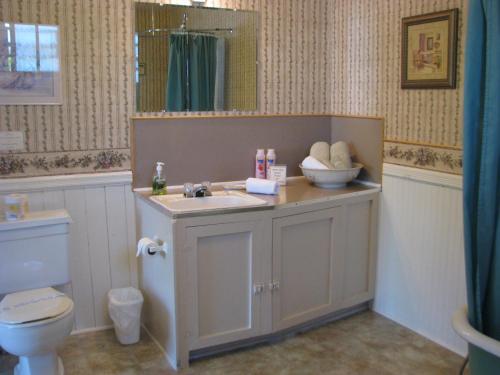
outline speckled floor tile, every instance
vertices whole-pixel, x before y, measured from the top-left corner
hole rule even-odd
[[[70,336],[59,352],[65,367],[65,374],[70,375],[90,374],[117,375],[261,375],[410,375],[418,374],[431,375],[457,374],[463,359],[451,352],[407,329],[373,312],[365,312],[289,338],[273,344],[267,344],[195,361],[191,364],[190,368],[179,372],[172,370],[152,340],[143,332],[139,343],[126,346],[120,345],[115,338],[113,330]],[[0,375],[11,375],[18,359],[8,355],[0,355]]]

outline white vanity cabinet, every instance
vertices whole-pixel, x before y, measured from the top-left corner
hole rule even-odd
[[[190,354],[196,356],[227,349],[250,342],[266,340],[303,325],[335,318],[336,314],[345,314],[373,298],[378,200],[378,188],[346,195],[331,200],[297,203],[245,212],[186,217],[171,217],[162,221],[159,216],[168,217],[167,213],[149,200],[142,197],[137,199],[140,236],[154,236],[153,227],[170,246],[167,254],[145,255],[139,264],[141,289],[145,296],[144,323],[149,332],[165,350],[170,363],[177,368],[188,367]],[[168,230],[162,229],[160,224],[169,226]]]

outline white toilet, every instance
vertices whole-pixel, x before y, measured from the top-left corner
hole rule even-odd
[[[60,375],[64,373],[62,362],[55,351],[71,332],[73,325],[73,300],[51,287],[70,283],[68,258],[69,254],[68,243],[68,232],[71,219],[66,210],[31,212],[24,219],[10,222],[0,221],[0,296],[5,295],[0,303],[0,346],[8,352],[19,357],[19,362],[15,369],[15,375]]]

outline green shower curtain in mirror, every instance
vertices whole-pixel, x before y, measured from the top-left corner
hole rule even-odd
[[[169,41],[169,56],[167,82],[166,105],[166,109],[169,111],[185,111],[188,107],[187,65],[188,57],[188,34],[171,34]]]
[[[214,111],[214,106],[215,78],[216,68],[216,48],[217,38],[210,35],[206,35],[190,33],[177,33],[170,36],[168,73],[167,84],[166,107],[168,111]]]

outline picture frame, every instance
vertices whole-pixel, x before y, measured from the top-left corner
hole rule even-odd
[[[58,25],[34,24],[6,22],[0,22],[0,105],[62,105],[61,63],[60,48],[60,30]]]
[[[458,28],[458,8],[448,10],[404,18],[402,20],[401,89],[456,89],[457,44]]]

